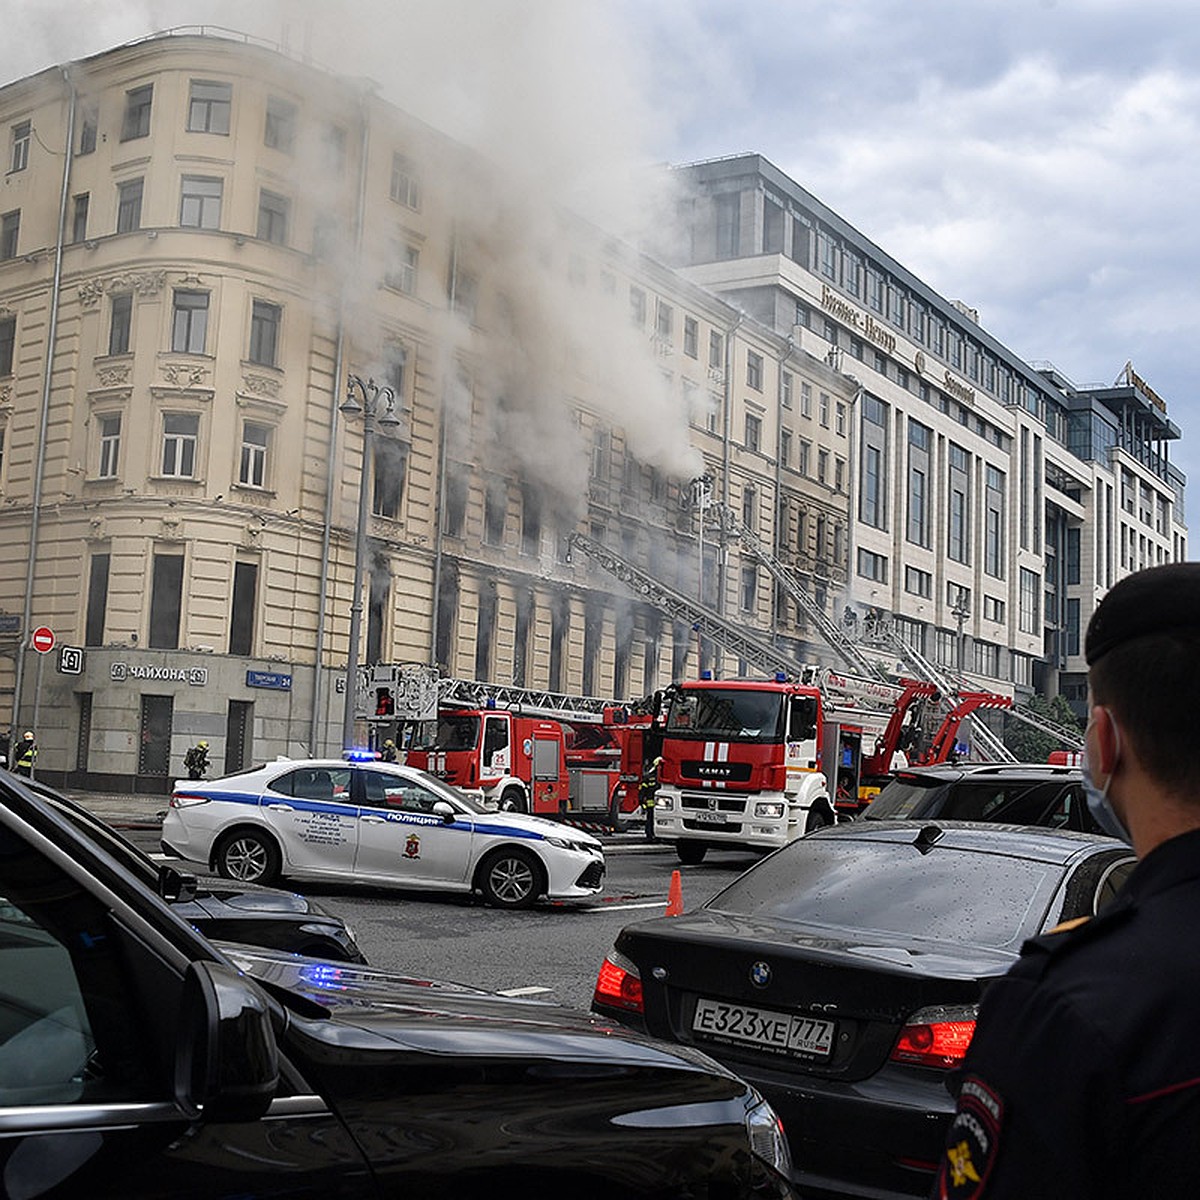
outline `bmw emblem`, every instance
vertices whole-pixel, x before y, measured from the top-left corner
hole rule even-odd
[[[766,962],[758,961],[751,966],[750,973],[751,982],[757,987],[765,987],[770,983],[771,977],[771,968]]]

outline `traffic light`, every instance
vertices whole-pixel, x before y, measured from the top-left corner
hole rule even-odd
[[[390,688],[386,687],[376,688],[376,699],[375,716],[390,716],[394,715],[394,700]]]

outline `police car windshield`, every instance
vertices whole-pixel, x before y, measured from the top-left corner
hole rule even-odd
[[[784,708],[782,693],[717,687],[688,689],[678,692],[673,698],[667,720],[668,734],[700,739],[761,741],[776,741],[782,738]]]

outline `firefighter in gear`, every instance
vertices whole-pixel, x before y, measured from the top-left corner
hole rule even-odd
[[[1082,770],[1088,809],[1103,829],[1131,845],[1138,861],[1115,896],[1093,917],[1027,942],[1012,969],[988,988],[960,1077],[957,1099],[933,1193],[942,1200],[1047,1200],[1060,1197],[1180,1199],[1200,1196],[1200,1025],[1196,1017],[1200,962],[1193,943],[1200,920],[1200,743],[1193,728],[1200,703],[1200,562],[1153,567],[1121,579],[1102,599],[1090,621],[1084,650],[1089,669],[1089,713]]]
[[[638,789],[639,803],[645,815],[645,836],[647,841],[653,842],[657,840],[654,831],[654,814],[656,793],[659,785],[659,775],[662,762],[661,756],[656,756],[646,763]]]
[[[208,744],[207,740],[201,740],[187,751],[184,758],[184,766],[188,773],[188,778],[194,780],[203,779],[209,765],[208,758]]]
[[[37,748],[36,741],[33,731],[27,730],[17,742],[13,748],[12,755],[13,768],[15,773],[27,777],[32,777],[37,755]]]
[[[380,754],[381,761],[393,763],[397,761],[397,749],[395,743],[392,739],[386,739],[383,744]]]

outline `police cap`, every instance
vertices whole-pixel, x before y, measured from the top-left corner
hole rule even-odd
[[[1085,640],[1085,656],[1089,667],[1116,646],[1144,636],[1188,629],[1200,631],[1200,562],[1168,564],[1143,570],[1128,576],[1116,583],[1103,598],[1091,617]]]

